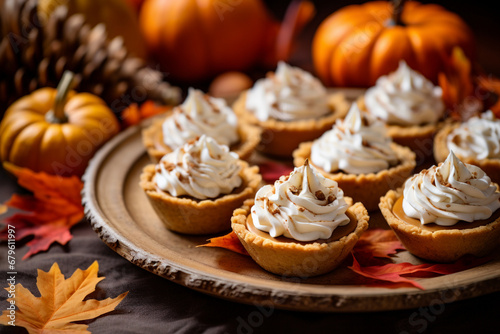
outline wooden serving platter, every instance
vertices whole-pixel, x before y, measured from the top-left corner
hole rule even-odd
[[[98,235],[108,246],[129,261],[153,273],[194,290],[241,303],[271,305],[278,308],[304,311],[343,312],[377,311],[414,308],[469,298],[500,290],[500,254],[496,254],[493,260],[481,266],[453,274],[438,277],[417,279],[425,290],[410,287],[394,288],[375,287],[363,285],[363,279],[348,269],[349,259],[333,272],[317,277],[308,279],[283,277],[269,273],[257,265],[251,258],[219,248],[197,247],[216,235],[200,236],[188,236],[168,231],[156,215],[139,185],[139,176],[143,167],[150,162],[141,141],[141,125],[126,130],[107,143],[93,158],[84,176],[83,201],[87,218]],[[388,228],[382,216],[378,213],[371,215],[370,226]],[[394,261],[419,263],[418,259],[405,251],[398,254]]]

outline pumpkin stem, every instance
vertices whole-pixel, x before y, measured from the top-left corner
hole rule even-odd
[[[58,85],[53,109],[49,111],[46,115],[46,120],[51,123],[61,124],[62,123],[66,123],[68,120],[67,116],[64,110],[68,94],[71,90],[73,82],[74,77],[74,73],[70,71],[64,71],[62,78]]]
[[[403,26],[405,25],[401,18],[401,16],[403,9],[406,0],[392,0],[393,7],[392,18],[392,24],[397,25]]]

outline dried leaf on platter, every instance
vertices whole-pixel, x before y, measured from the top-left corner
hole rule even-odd
[[[90,333],[86,324],[75,324],[74,322],[93,319],[103,314],[113,311],[129,292],[124,293],[115,298],[108,298],[101,301],[94,299],[83,299],[96,290],[96,285],[106,277],[98,277],[98,262],[96,261],[86,270],[77,269],[70,278],[65,279],[59,268],[58,264],[54,263],[48,273],[38,269],[37,286],[41,296],[36,297],[19,283],[15,285],[15,296],[6,300],[18,307],[15,314],[15,325],[26,328],[30,334],[53,333]],[[5,309],[0,318],[0,323],[7,326],[11,320],[9,317],[10,311]],[[9,287],[4,290],[10,291]]]
[[[35,237],[27,243],[29,250],[23,258],[23,260],[38,252],[47,250],[53,242],[57,242],[64,246],[72,237],[69,229],[81,220],[84,216],[80,193],[83,187],[82,181],[77,176],[66,177],[51,175],[43,172],[37,173],[25,168],[21,168],[5,162],[3,167],[18,178],[19,185],[31,191],[33,195],[21,195],[15,194],[4,204],[9,207],[18,209],[27,212],[20,212],[4,219],[5,223],[15,227],[17,241],[30,236]],[[7,240],[6,229],[0,233],[0,239]]]
[[[209,239],[209,243],[197,246],[198,247],[215,247],[224,248],[232,251],[237,253],[249,256],[248,252],[246,250],[243,246],[235,233],[232,231],[226,235]]]

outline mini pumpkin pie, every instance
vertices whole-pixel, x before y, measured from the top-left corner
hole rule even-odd
[[[360,110],[354,102],[344,120],[338,120],[334,126],[315,141],[302,143],[293,153],[295,166],[301,166],[307,158],[313,166],[326,177],[335,181],[348,197],[352,197],[354,201],[362,202],[369,212],[378,209],[379,199],[390,189],[395,189],[401,186],[412,173],[415,166],[415,154],[408,148],[393,143],[386,133],[385,127],[383,123],[367,113]]]
[[[235,153],[229,151],[227,146],[218,144],[213,138],[203,135],[197,139],[187,143],[183,146],[164,156],[157,165],[152,164],[145,167],[141,175],[140,185],[144,190],[153,208],[167,228],[173,231],[188,234],[207,234],[216,233],[229,229],[233,210],[240,207],[246,199],[253,198],[261,183],[262,179],[257,166],[249,167],[248,163],[239,159]]]
[[[182,105],[176,107],[164,117],[156,120],[147,128],[142,133],[143,142],[152,161],[157,162],[166,154],[194,139],[204,134],[213,138],[220,144],[229,146],[231,151],[237,153],[242,160],[248,160],[251,156],[260,141],[261,130],[257,127],[239,122],[236,115],[223,99],[210,97],[199,90],[190,88],[186,99]]]
[[[479,167],[461,162],[451,151],[444,163],[424,170],[407,181],[404,187],[396,191],[391,190],[381,199],[380,206],[382,213],[390,226],[409,252],[424,259],[439,262],[452,262],[467,254],[478,256],[486,255],[499,245],[500,239],[500,192],[490,179]]]
[[[293,67],[283,62],[279,62],[276,72],[267,74],[266,78],[258,80],[252,88],[241,95],[236,101],[233,106],[234,111],[242,121],[248,124],[256,125],[263,130],[262,138],[258,150],[266,154],[278,157],[290,157],[293,151],[301,142],[315,139],[331,127],[337,119],[344,117],[349,107],[344,95],[340,93],[329,94],[320,81],[309,73],[297,67]]]
[[[342,191],[334,181],[325,178],[306,163],[302,166],[295,168],[291,175],[283,176],[272,185],[266,185],[257,192],[255,199],[247,200],[243,207],[234,211],[232,219],[233,230],[254,261],[266,270],[279,275],[287,276],[310,277],[326,273],[334,269],[345,259],[368,226],[369,215],[361,203],[351,204],[353,200],[344,198]]]
[[[432,156],[433,137],[440,127],[445,115],[445,106],[442,100],[442,90],[419,73],[411,69],[405,62],[401,61],[397,70],[387,75],[381,76],[373,87],[370,87],[358,101],[360,108],[367,111],[384,122],[387,126],[388,135],[398,144],[409,147],[416,153],[418,160],[422,162]]]
[[[475,165],[479,167],[496,183],[500,183],[500,120],[496,118],[490,109],[479,116],[473,117],[463,123],[446,124],[437,134],[434,140],[434,157],[437,163],[444,161],[449,154],[451,149],[462,162]]]

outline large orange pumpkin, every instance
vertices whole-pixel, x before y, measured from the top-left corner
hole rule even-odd
[[[16,101],[8,108],[0,125],[0,160],[10,162],[18,166],[28,168],[34,171],[42,171],[52,174],[82,176],[89,160],[100,146],[119,131],[119,123],[115,116],[102,99],[89,93],[77,93],[69,90],[72,74],[68,72],[64,76],[58,89],[48,88],[42,88]]]
[[[232,70],[244,70],[264,60],[267,63],[276,62],[277,58],[284,58],[288,55],[276,55],[275,46],[289,52],[287,43],[313,15],[314,7],[311,2],[304,2],[292,8],[288,16],[291,23],[288,30],[281,33],[279,22],[274,20],[261,0],[146,0],[142,6],[139,20],[147,46],[154,59],[160,64],[162,70],[166,72],[174,79],[187,82],[198,81],[212,77],[216,74]]]
[[[416,1],[394,1],[395,5],[388,1],[374,1],[359,5],[349,5],[338,10],[325,19],[318,28],[313,39],[312,54],[315,68],[318,75],[327,86],[368,87],[374,84],[377,78],[397,69],[400,60],[404,59],[410,67],[420,72],[432,81],[437,82],[438,73],[443,71],[445,62],[454,46],[460,46],[471,60],[475,58],[475,46],[473,34],[465,22],[457,15],[436,4],[422,4]]]

